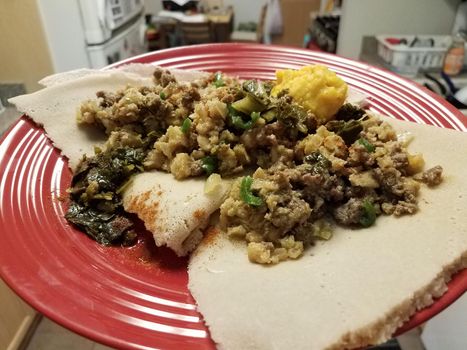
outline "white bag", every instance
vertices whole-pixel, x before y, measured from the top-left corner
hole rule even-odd
[[[282,34],[283,30],[283,24],[281,8],[279,0],[268,0],[266,16],[265,20],[264,39],[265,43],[267,44],[271,43],[271,35],[278,35]]]

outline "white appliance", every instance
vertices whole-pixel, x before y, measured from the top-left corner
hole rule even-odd
[[[143,0],[70,0],[66,1],[56,0],[37,0],[55,72],[59,72],[79,68],[100,68],[120,60],[145,52],[144,33],[145,28]]]

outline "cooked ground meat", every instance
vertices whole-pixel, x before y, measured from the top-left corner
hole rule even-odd
[[[161,68],[155,68],[153,75],[155,83],[164,87],[170,84],[171,83],[175,83],[176,81],[174,76],[167,70],[165,70]]]
[[[333,215],[337,222],[344,225],[353,225],[358,224],[362,216],[363,210],[362,204],[362,200],[358,198],[351,198],[345,203],[341,205],[334,209]]]
[[[416,176],[415,179],[423,182],[429,186],[435,186],[439,185],[442,181],[442,175],[443,169],[442,167],[438,165],[423,172],[420,176]]]
[[[329,239],[330,229],[316,225],[322,220],[332,218],[336,224],[357,227],[372,225],[378,215],[384,214],[397,216],[413,214],[418,210],[417,197],[420,186],[411,176],[423,167],[423,157],[408,153],[405,145],[397,140],[393,128],[374,117],[367,115],[356,140],[348,144],[348,135],[340,134],[340,130],[331,131],[324,126],[319,127],[314,134],[310,134],[296,143],[292,156],[276,159],[274,164],[265,170],[259,169],[252,175],[251,195],[257,197],[262,204],[249,205],[251,198],[242,193],[243,179],[234,185],[229,197],[221,207],[221,223],[228,233],[233,236],[240,235],[253,245],[249,246],[249,257],[253,262],[271,264],[290,258],[282,249],[280,241],[284,237],[294,237],[294,242],[303,242],[303,249],[318,239]],[[437,184],[441,178],[442,167],[435,167],[420,175],[420,180],[432,184]],[[276,144],[277,139],[269,136],[281,136],[281,128],[278,134],[270,134],[268,130],[256,133],[261,136],[261,140]],[[258,142],[258,139],[250,138],[251,142]],[[268,124],[269,128],[275,128],[274,124]]]
[[[169,71],[158,68],[154,73],[154,85],[139,88],[129,87],[115,93],[98,91],[97,99],[83,103],[77,116],[79,123],[98,125],[109,135],[105,149],[136,148],[143,152],[145,170],[156,169],[172,173],[176,179],[218,173],[224,177],[242,173],[253,167],[257,168],[252,177],[243,177],[235,182],[229,196],[221,207],[221,225],[229,235],[247,240],[249,259],[255,262],[268,264],[299,257],[305,248],[319,239],[329,239],[331,234],[330,221],[340,225],[359,227],[371,226],[379,214],[399,216],[414,213],[418,210],[417,197],[421,181],[433,187],[442,181],[442,168],[438,166],[421,173],[425,163],[422,156],[409,154],[405,143],[398,140],[395,132],[389,124],[352,105],[346,105],[324,124],[311,113],[300,106],[284,90],[275,96],[271,94],[271,83],[250,80],[241,84],[237,79],[216,74],[189,84],[179,83]],[[95,186],[90,182],[87,195],[93,197]]]

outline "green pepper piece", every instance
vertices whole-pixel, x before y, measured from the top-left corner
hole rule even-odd
[[[262,116],[265,120],[268,123],[276,119],[276,109],[274,108],[272,108],[264,112]]]
[[[249,94],[264,105],[268,105],[270,101],[269,98],[270,91],[270,87],[268,85],[256,80],[247,80],[249,81],[245,81],[242,85],[243,90]]]
[[[182,132],[186,134],[190,129],[192,123],[191,119],[187,117],[188,118],[185,118],[183,122],[181,127],[180,127]]]
[[[214,76],[213,85],[217,88],[224,86],[225,86],[225,82],[224,82],[222,77],[222,73],[218,72],[216,72]]]
[[[242,180],[240,190],[240,196],[243,201],[249,205],[257,207],[262,205],[263,204],[263,200],[259,197],[254,195],[251,191],[251,186],[253,182],[253,178],[250,176],[245,176]]]
[[[166,95],[162,90],[159,95],[162,100],[165,100],[166,99]]]
[[[358,143],[359,143],[365,147],[367,151],[371,153],[375,151],[375,146],[369,142],[369,141],[364,138],[360,138],[358,141]]]
[[[258,112],[252,112],[250,115],[251,120],[245,121],[244,120],[241,114],[230,105],[228,107],[230,120],[231,120],[232,125],[239,129],[247,130],[248,129],[252,128],[257,121],[260,117],[260,113]]]
[[[359,221],[360,223],[363,227],[368,227],[374,224],[374,223],[376,219],[376,210],[373,204],[368,200],[364,200],[362,204],[363,212],[363,214]]]
[[[239,100],[232,103],[232,107],[238,111],[243,113],[249,115],[253,112],[261,112],[266,109],[267,106],[261,102],[252,95],[248,93],[245,97]]]
[[[201,159],[202,164],[201,167],[203,170],[207,175],[211,175],[213,173],[217,170],[217,158],[216,158],[212,156],[207,156]]]

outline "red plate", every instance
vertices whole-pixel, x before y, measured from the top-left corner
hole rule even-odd
[[[132,248],[108,248],[100,246],[68,225],[63,217],[66,206],[63,199],[72,176],[65,163],[40,129],[24,116],[4,136],[0,145],[0,270],[2,277],[14,291],[40,312],[69,329],[99,342],[118,348],[213,349],[214,345],[187,289],[187,260],[176,258],[169,250],[155,248],[150,238],[142,238],[137,246]],[[275,69],[294,68],[313,63],[322,63],[333,69],[354,88],[371,96],[371,109],[401,119],[467,131],[467,118],[447,103],[425,89],[384,70],[332,55],[292,48],[241,44],[215,44],[211,45],[184,47],[147,54],[119,63],[142,62],[174,68],[220,71],[246,78],[273,78]],[[399,332],[407,330],[437,314],[467,290],[467,269],[452,278],[447,293],[430,307],[417,313]]]

